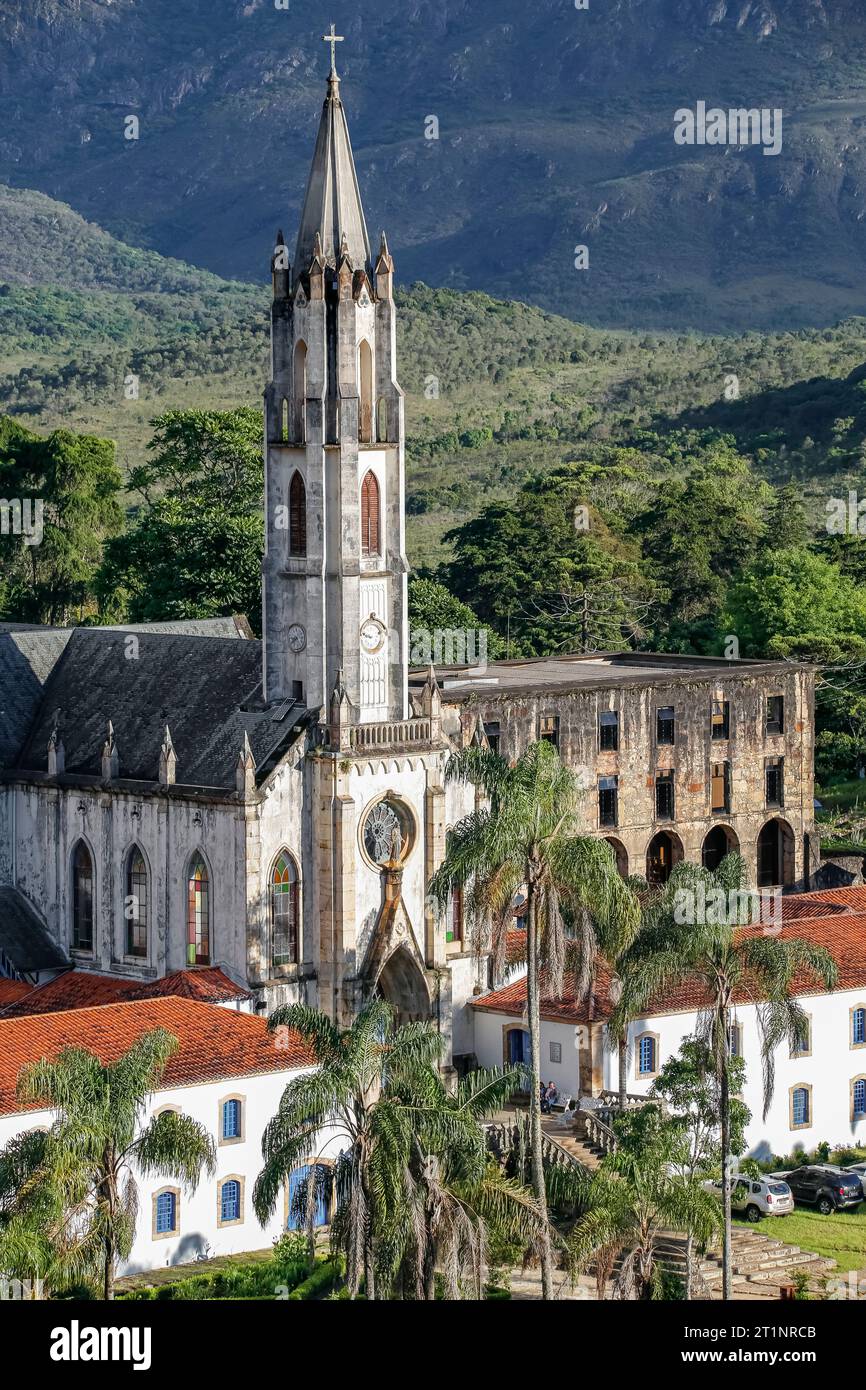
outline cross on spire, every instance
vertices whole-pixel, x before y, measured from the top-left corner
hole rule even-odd
[[[331,72],[336,73],[336,43],[344,41],[344,36],[337,36],[335,30],[335,25],[332,21],[330,28],[330,33],[322,36],[323,41],[331,44]]]

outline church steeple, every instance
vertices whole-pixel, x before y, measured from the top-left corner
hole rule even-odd
[[[267,701],[300,700],[328,721],[330,698],[338,681],[346,699],[340,713],[340,739],[351,741],[350,724],[398,721],[407,718],[407,572],[404,537],[404,408],[396,373],[396,309],[393,296],[393,261],[384,236],[374,268],[334,61],[305,197],[294,265],[289,269],[285,243],[280,233],[272,256],[271,378],[265,392],[266,450],[266,546],[263,568],[264,683]]]
[[[371,253],[346,118],[340,95],[340,81],[333,60],[301,216],[295,258],[295,276],[306,273],[314,253],[317,231],[321,236],[321,251],[326,264],[335,265],[343,242],[354,269],[365,269],[371,264]],[[333,42],[341,41],[333,35]]]

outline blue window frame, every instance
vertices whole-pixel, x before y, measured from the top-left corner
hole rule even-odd
[[[230,1179],[223,1183],[221,1190],[221,1222],[239,1221],[241,1217],[241,1189],[239,1180]]]
[[[858,1008],[852,1011],[852,1043],[855,1045],[866,1043],[866,1008]]]
[[[853,1112],[855,1116],[861,1116],[866,1115],[866,1079],[861,1078],[855,1081],[853,1089]]]
[[[324,1177],[327,1171],[325,1165],[305,1166],[297,1169],[290,1175],[289,1190],[287,1230],[303,1229],[306,1224],[306,1194],[301,1187],[306,1181]],[[314,1219],[314,1227],[326,1226],[329,1220],[326,1194],[319,1189],[316,1196]],[[299,1207],[303,1201],[303,1210]]]
[[[641,1075],[654,1073],[656,1069],[656,1041],[654,1037],[647,1035],[640,1039],[639,1050],[639,1071]]]
[[[240,1100],[234,1099],[224,1102],[222,1109],[222,1139],[236,1139],[241,1137],[242,1132],[241,1125],[242,1117]]]
[[[177,1206],[176,1193],[166,1191],[158,1194],[156,1201],[156,1234],[167,1234],[175,1231],[177,1223]]]
[[[794,1090],[792,1100],[792,1121],[794,1125],[808,1125],[810,1121],[810,1110],[809,1093],[807,1087],[799,1087]]]

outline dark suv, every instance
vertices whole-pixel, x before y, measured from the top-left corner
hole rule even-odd
[[[803,1166],[785,1175],[785,1179],[790,1187],[796,1202],[815,1206],[820,1213],[826,1215],[837,1209],[855,1205],[863,1200],[863,1188],[857,1174],[850,1173],[837,1166],[827,1164]]]

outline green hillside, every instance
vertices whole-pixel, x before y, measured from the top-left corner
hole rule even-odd
[[[399,290],[400,375],[407,394],[409,551],[415,565],[436,565],[443,557],[440,536],[489,501],[512,494],[528,473],[581,458],[608,444],[640,444],[643,435],[682,428],[730,432],[768,478],[801,478],[817,513],[829,489],[856,480],[861,471],[866,424],[862,363],[866,362],[866,321],[852,318],[831,329],[733,337],[602,332],[522,303],[418,285]],[[41,431],[62,421],[72,428],[114,438],[125,475],[144,457],[153,417],[168,408],[258,406],[267,371],[268,289],[229,281],[126,245],[41,194],[0,189],[0,370],[0,410]],[[725,401],[726,384],[736,374],[740,398]],[[50,231],[57,255],[42,255]]]

